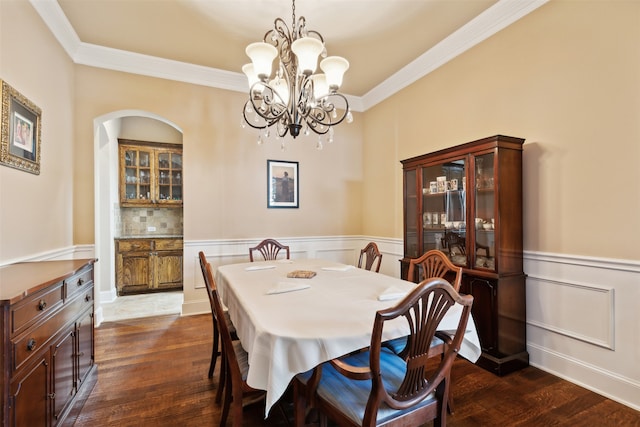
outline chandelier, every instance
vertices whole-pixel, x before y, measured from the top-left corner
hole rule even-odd
[[[336,56],[327,56],[322,35],[315,31],[306,29],[306,20],[301,16],[296,24],[295,7],[295,0],[292,1],[292,32],[282,18],[275,19],[273,28],[266,33],[262,42],[253,43],[247,46],[246,51],[252,62],[243,66],[242,70],[247,76],[250,88],[249,99],[243,107],[243,122],[258,130],[258,144],[270,136],[270,128],[274,127],[276,139],[284,137],[288,133],[295,139],[301,132],[305,135],[309,135],[311,131],[319,135],[317,148],[321,149],[323,145],[322,136],[326,134],[325,141],[333,142],[333,127],[345,120],[349,123],[353,120],[346,97],[338,92],[345,72],[349,67],[349,63],[346,59]],[[325,73],[316,73],[319,55],[325,58],[320,61],[320,68]],[[272,72],[273,60],[278,57],[277,65]]]

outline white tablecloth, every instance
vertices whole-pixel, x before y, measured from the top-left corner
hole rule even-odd
[[[295,374],[307,371],[324,362],[369,345],[376,311],[395,305],[398,299],[380,301],[378,297],[386,291],[412,290],[413,283],[377,273],[324,260],[297,259],[224,265],[217,269],[215,278],[223,303],[227,306],[242,345],[249,355],[249,369],[247,383],[257,389],[266,390],[266,414],[284,392]],[[474,362],[480,357],[481,350],[473,319],[470,317],[461,349],[459,354]],[[460,306],[456,305],[449,312],[441,324],[441,330],[455,330],[460,313]],[[396,328],[385,328],[384,340],[406,335],[406,322],[400,319]],[[285,276],[295,270],[309,270],[317,273],[312,279],[290,279]],[[294,282],[310,286],[301,290],[269,294],[271,290],[285,288]]]

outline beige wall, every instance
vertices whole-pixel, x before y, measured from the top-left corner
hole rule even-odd
[[[364,212],[378,212],[366,217],[364,234],[402,236],[401,159],[496,134],[524,137],[525,250],[636,260],[640,260],[640,248],[637,244],[640,233],[640,116],[640,1],[552,1],[535,11],[391,98],[365,113],[365,169]],[[376,182],[375,189],[368,184]]]
[[[75,154],[73,149],[74,115],[73,105],[75,70],[74,65],[30,4],[25,1],[0,1],[0,79],[4,80],[42,110],[41,165],[41,175],[35,175],[0,165],[0,263],[38,255],[45,252],[71,247],[75,243],[73,237],[73,220],[74,182],[73,169]]]
[[[148,111],[163,117],[180,127],[183,131],[184,177],[184,231],[186,241],[219,238],[258,238],[265,236],[349,235],[361,233],[361,185],[363,173],[361,155],[361,121],[357,115],[354,123],[340,127],[335,133],[335,142],[318,151],[314,148],[318,137],[299,137],[292,143],[289,137],[285,152],[275,140],[258,147],[255,131],[241,128],[240,120],[245,94],[82,66],[78,66],[76,72],[76,149],[78,153],[77,172],[84,179],[76,180],[74,193],[77,197],[74,226],[76,243],[93,243],[93,212],[83,206],[82,200],[93,200],[93,118],[115,111],[131,109]],[[266,209],[266,175],[267,159],[299,161],[300,186],[299,209]]]
[[[525,250],[639,260],[640,250],[635,243],[640,234],[640,179],[637,164],[640,159],[640,3],[636,1],[597,2],[552,1],[364,114],[356,115],[355,123],[337,128],[336,142],[319,153],[297,140],[283,153],[276,144],[255,146],[255,133],[239,127],[239,114],[244,94],[81,66],[74,66],[27,1],[0,2],[1,77],[43,109],[42,170],[40,177],[0,166],[0,262],[79,244],[94,243],[93,119],[120,109],[142,109],[161,116],[183,128],[185,151],[185,239],[192,240],[222,238],[254,238],[266,235],[288,236],[361,234],[397,238],[402,237],[401,159],[498,133],[525,138]],[[266,159],[300,161],[300,210],[266,210]],[[17,33],[24,34],[19,45],[13,42]]]

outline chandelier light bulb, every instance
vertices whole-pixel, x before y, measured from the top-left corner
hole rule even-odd
[[[243,73],[246,75],[248,82],[250,88],[256,83],[260,80],[259,79],[254,70],[254,68],[253,63],[247,63],[249,64],[245,64],[242,68]]]
[[[269,86],[273,89],[280,98],[279,102],[281,102],[285,105],[289,104],[289,99],[290,93],[288,84],[286,80],[279,76],[269,82]]]
[[[329,93],[329,89],[326,80],[326,76],[323,74],[316,74],[310,77],[313,82],[314,98],[317,100],[325,96]]]
[[[318,57],[324,48],[323,43],[318,39],[311,37],[303,37],[296,40],[291,44],[291,49],[298,59],[298,73],[308,76],[314,73],[317,67],[317,63]]]
[[[274,46],[264,42],[256,42],[247,46],[246,53],[251,59],[255,75],[262,81],[266,80],[271,74],[273,59],[278,55],[278,51]]]
[[[349,62],[344,58],[337,56],[331,56],[322,60],[320,64],[321,69],[323,70],[326,76],[327,84],[332,91],[337,91],[342,84],[344,73],[349,69]]]

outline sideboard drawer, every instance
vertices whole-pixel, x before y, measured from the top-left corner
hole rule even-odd
[[[17,338],[13,340],[14,364],[13,369],[17,370],[43,347],[50,344],[51,339],[66,325],[73,325],[73,320],[78,313],[93,305],[93,286],[88,286],[85,296],[79,296],[66,304],[46,322],[32,329],[28,330]]]
[[[66,292],[67,298],[71,298],[76,293],[88,288],[93,282],[93,268],[88,268],[84,270],[79,272],[75,275],[65,281],[66,287]]]
[[[18,333],[27,326],[35,322],[59,306],[63,301],[63,290],[62,281],[59,284],[32,295],[14,306],[11,307],[11,334],[12,336]]]

